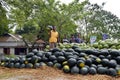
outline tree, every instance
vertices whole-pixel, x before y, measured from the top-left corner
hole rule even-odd
[[[110,37],[115,37],[120,31],[120,19],[110,12],[103,10],[103,6],[100,6],[96,4],[89,4],[91,5],[87,5],[90,6],[86,9],[85,13],[86,12],[92,13],[86,16],[82,19],[81,18],[81,22],[80,19],[78,22],[82,24],[82,22],[84,27],[85,25],[85,32],[82,32],[88,35],[88,37],[89,39],[89,36],[94,35],[96,35],[99,41],[99,39],[101,39],[103,33],[107,33],[108,34],[112,36]],[[79,26],[80,30],[82,26]]]
[[[11,9],[12,9],[10,18],[12,18],[12,20],[10,20],[14,23],[17,23],[17,29],[18,27],[19,31],[22,31],[24,29],[24,25],[27,24],[31,23],[31,27],[32,26],[38,27],[36,28],[40,30],[38,32],[38,37],[48,41],[47,36],[48,34],[47,30],[47,26],[52,25],[58,26],[57,27],[57,29],[59,33],[63,33],[61,34],[60,35],[62,36],[67,33],[68,33],[69,30],[69,34],[71,34],[75,32],[76,31],[76,27],[77,27],[74,21],[78,16],[82,16],[77,14],[82,10],[83,6],[85,6],[86,2],[80,3],[77,2],[80,0],[75,0],[71,3],[69,5],[63,4],[61,4],[58,0],[57,2],[54,0],[8,0],[7,2],[11,5]]]
[[[4,34],[4,33],[8,33],[9,31],[9,26],[8,28],[9,20],[7,18],[6,14],[6,10],[3,8],[1,4],[0,5],[0,36]]]

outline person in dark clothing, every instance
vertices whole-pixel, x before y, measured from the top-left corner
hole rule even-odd
[[[70,42],[71,43],[75,43],[75,39],[74,35],[71,35]]]
[[[80,34],[79,34],[75,36],[75,42],[78,43],[83,43],[84,42],[83,39],[80,38]]]
[[[68,40],[66,35],[64,35],[64,37],[62,41],[64,43],[69,43],[69,40]]]
[[[82,43],[81,39],[77,36],[75,38],[75,42],[78,43]]]

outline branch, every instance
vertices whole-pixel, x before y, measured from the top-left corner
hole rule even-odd
[[[22,39],[27,47],[30,48],[30,47],[24,37]]]

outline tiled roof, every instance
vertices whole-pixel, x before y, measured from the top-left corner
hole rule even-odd
[[[0,37],[0,42],[2,42],[7,41],[9,37]]]
[[[39,44],[40,43],[46,43],[42,40],[40,39],[35,42]]]
[[[1,36],[0,38],[0,42],[3,42],[14,41],[12,42],[17,41],[22,41],[21,36],[17,35],[9,34],[7,35]]]

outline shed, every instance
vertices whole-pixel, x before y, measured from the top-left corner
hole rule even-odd
[[[9,33],[2,35],[0,38],[0,53],[9,54],[16,54],[14,55],[26,54],[27,53],[27,49],[25,44],[23,40],[22,41],[22,36],[15,34],[10,34]]]

